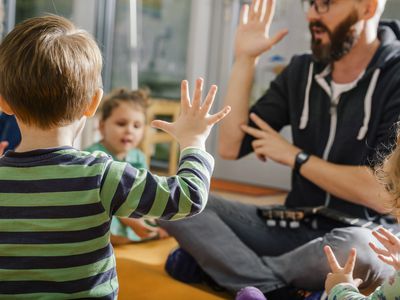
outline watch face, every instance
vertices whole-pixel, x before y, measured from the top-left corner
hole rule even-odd
[[[302,160],[306,159],[308,156],[306,153],[300,153],[298,156],[299,159]]]

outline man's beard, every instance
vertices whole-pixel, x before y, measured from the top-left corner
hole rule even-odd
[[[353,25],[357,23],[358,19],[357,11],[353,11],[350,15],[336,27],[332,33],[330,30],[326,26],[326,25],[319,21],[311,22],[309,26],[312,35],[311,48],[315,59],[319,62],[327,64],[339,60],[348,53],[349,53],[352,48],[359,38],[359,34],[354,30]],[[313,33],[312,29],[316,27],[326,32],[328,34],[330,42],[327,44],[323,45],[321,39],[315,39]]]

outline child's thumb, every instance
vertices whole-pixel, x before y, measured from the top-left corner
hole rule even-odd
[[[168,133],[171,133],[172,128],[172,124],[168,122],[161,120],[155,120],[151,122],[151,126],[155,128],[160,129]]]
[[[354,284],[357,288],[358,287],[363,283],[363,280],[359,278],[355,278],[357,279],[354,279]]]

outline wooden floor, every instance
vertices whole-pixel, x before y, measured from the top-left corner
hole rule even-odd
[[[168,276],[164,270],[164,264],[169,253],[178,246],[177,242],[172,238],[164,240],[123,246],[115,248],[118,275],[120,286],[119,299],[126,300],[134,299],[147,300],[188,300],[207,300],[230,299],[233,297],[225,293],[217,293],[202,285],[190,285],[179,282]],[[231,189],[237,187],[236,183],[214,181],[212,184],[212,192],[222,196],[229,200],[260,205],[279,204],[283,203],[286,193],[283,191],[265,188],[247,186],[245,189],[242,185],[239,191]],[[243,193],[243,191],[251,191],[255,191]]]

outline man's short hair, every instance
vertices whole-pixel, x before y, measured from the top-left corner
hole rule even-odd
[[[46,16],[29,19],[17,25],[4,39],[0,45],[0,93],[20,121],[27,125],[33,126],[43,129],[48,129],[67,125],[78,119],[83,115],[96,91],[101,85],[101,76],[102,60],[101,53],[95,41],[86,31],[78,29],[68,20],[62,17],[53,15]]]

